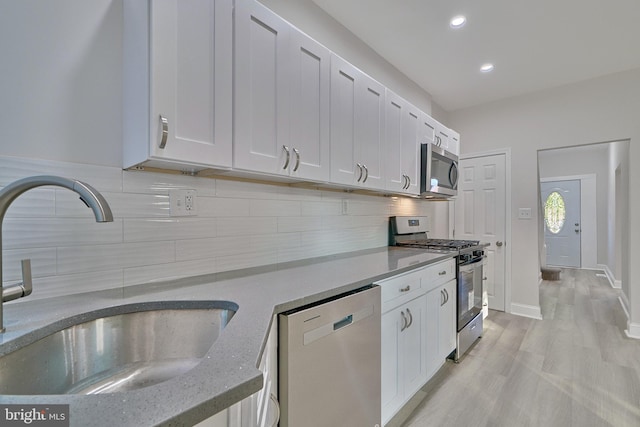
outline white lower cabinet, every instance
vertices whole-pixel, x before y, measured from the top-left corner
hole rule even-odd
[[[381,350],[381,382],[382,421],[385,425],[402,407],[433,375],[444,363],[447,356],[455,349],[456,319],[456,298],[455,261],[451,259],[410,271],[376,283],[382,288]]]
[[[279,419],[278,389],[277,382],[278,375],[277,368],[278,361],[277,354],[277,320],[274,316],[265,349],[262,356],[259,368],[263,373],[263,388],[252,395],[196,425],[195,427],[274,427],[278,425]]]
[[[382,419],[385,424],[397,411],[427,380],[426,363],[426,295],[422,295],[382,315],[382,351],[381,355],[382,375]]]

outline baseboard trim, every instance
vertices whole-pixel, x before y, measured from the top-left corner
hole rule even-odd
[[[539,320],[543,319],[541,312],[540,306],[536,306],[528,305],[523,304],[511,303],[511,314],[522,316]]]
[[[611,287],[615,289],[621,289],[621,281],[615,279],[615,276],[611,270],[608,265],[599,264],[598,267],[599,269],[603,270],[604,274],[606,277]]]
[[[634,323],[628,322],[628,327],[625,331],[626,336],[630,338],[636,339],[640,339],[640,324],[636,323]]]
[[[621,306],[627,319],[627,329],[624,331],[627,337],[635,339],[640,339],[640,324],[631,322],[628,308],[629,304],[625,294],[621,293],[618,298]]]

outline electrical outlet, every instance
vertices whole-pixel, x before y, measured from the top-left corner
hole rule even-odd
[[[193,216],[197,215],[197,198],[195,190],[176,189],[169,191],[170,209],[170,216],[174,217],[185,216]]]
[[[348,200],[346,199],[342,199],[342,215],[347,215],[348,213]]]
[[[531,208],[519,208],[518,213],[518,218],[521,219],[532,219],[532,212]]]

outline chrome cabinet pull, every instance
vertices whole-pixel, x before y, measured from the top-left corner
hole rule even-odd
[[[358,183],[362,179],[363,173],[362,165],[359,163],[356,164],[358,168],[360,173],[359,174],[357,181]]]
[[[497,247],[499,247],[503,246],[503,242],[501,241],[497,241],[496,244]]]
[[[445,305],[449,300],[449,296],[448,291],[447,289],[443,289],[443,290],[445,294]]]
[[[286,153],[286,158],[285,163],[282,169],[284,170],[288,168],[290,161],[290,154],[289,147],[285,145],[282,145],[283,149]]]
[[[444,290],[441,290],[441,302],[440,306],[443,306],[445,303],[446,302],[445,297]]]
[[[162,128],[161,137],[161,139],[159,143],[159,147],[160,149],[164,149],[166,145],[168,136],[168,119],[160,115],[160,120]]]
[[[406,292],[410,291],[411,288],[410,285],[405,286],[407,287],[401,288],[400,287],[400,292]]]
[[[406,189],[409,189],[411,185],[411,179],[407,174],[407,184]]]
[[[409,316],[409,323],[406,328],[408,329],[412,324],[413,320],[412,314],[411,313],[409,309],[407,308],[406,310]]]
[[[447,271],[445,270],[438,273],[441,277],[442,276],[447,274]]]
[[[401,311],[402,322],[401,331],[399,332],[403,332],[407,327],[407,319],[404,313],[404,311]]]
[[[365,171],[365,176],[362,182],[365,183],[367,181],[369,173],[368,174],[368,170],[367,166],[363,164],[364,165],[362,165]]]
[[[300,163],[300,153],[298,149],[297,148],[293,148],[293,150],[296,155],[296,163],[293,169],[294,172],[298,170]]]

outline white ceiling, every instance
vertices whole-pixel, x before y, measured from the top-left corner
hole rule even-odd
[[[402,72],[432,95],[434,101],[448,112],[501,99],[640,67],[640,0],[312,0]],[[462,29],[454,30],[449,27],[450,18],[459,14],[465,15],[468,21]],[[490,73],[479,73],[479,67],[486,62],[495,63],[495,70]]]

